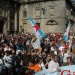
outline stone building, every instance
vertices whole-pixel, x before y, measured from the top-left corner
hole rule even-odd
[[[0,33],[4,33],[3,32],[5,33],[8,32],[12,32],[13,33],[15,31],[19,31],[19,11],[20,5],[19,0],[18,1],[16,0],[0,0]]]
[[[65,20],[66,15],[66,11],[67,7],[66,9],[66,4],[65,0],[22,0],[23,5],[21,5],[20,10],[19,27],[20,25],[19,30],[24,29],[25,32],[33,32],[33,30],[30,22],[29,21],[28,17],[31,16],[34,20],[40,27],[44,32],[64,32],[66,28],[66,18]]]
[[[72,21],[72,25],[75,20],[75,1],[73,0],[0,0],[0,33],[2,32],[6,33],[7,32],[12,32],[10,33],[16,32],[20,31],[19,32],[23,31],[26,32],[31,32],[33,33],[34,31],[28,18],[30,15],[34,20],[40,27],[44,32],[64,32],[66,28],[68,19]],[[72,26],[71,31],[75,30],[74,27],[75,26]]]

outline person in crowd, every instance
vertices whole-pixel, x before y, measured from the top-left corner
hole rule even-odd
[[[6,67],[9,68],[11,67],[12,61],[11,57],[10,56],[10,52],[7,50],[5,53],[4,58],[3,56],[3,61]]]
[[[41,68],[41,70],[45,70],[46,69],[44,63],[43,58],[41,57],[39,57],[39,64]]]
[[[63,62],[62,52],[59,50],[57,51],[58,59],[59,66],[62,66]]]
[[[73,60],[72,60],[75,65],[75,53],[73,56]]]
[[[59,64],[57,61],[58,61],[58,56],[57,55],[53,55],[52,60],[49,62],[48,67],[49,72],[52,73],[57,72],[55,71],[60,71]]]
[[[45,69],[45,68],[49,70],[50,73],[53,73],[57,71],[60,71],[59,65],[60,66],[62,67],[64,65],[68,66],[69,65],[75,64],[75,38],[71,35],[71,36],[69,35],[69,37],[73,37],[71,39],[69,38],[68,41],[66,42],[64,42],[63,38],[63,34],[61,33],[46,33],[47,38],[46,36],[46,38],[41,38],[41,47],[37,49],[33,49],[35,48],[33,47],[32,42],[34,42],[36,40],[36,36],[34,34],[30,33],[22,33],[24,34],[19,33],[16,33],[12,34],[2,34],[0,37],[0,62],[1,66],[3,64],[6,68],[8,71],[8,68],[12,69],[12,75],[28,75],[28,74],[30,75],[30,73],[33,74],[41,71]],[[71,57],[74,59],[69,58],[67,57]],[[70,42],[70,46],[69,48],[69,44]],[[34,60],[34,61],[32,60],[33,58]],[[37,69],[35,68],[36,66],[37,68]],[[71,46],[71,51],[70,49]],[[2,72],[4,73],[3,70]],[[42,58],[39,58],[40,57]]]
[[[65,42],[61,41],[61,46],[59,48],[60,51],[63,52],[64,52],[65,46]]]
[[[23,60],[24,66],[28,66],[28,64],[31,58],[31,51],[29,50],[26,51],[28,52],[23,55]]]
[[[0,55],[0,75],[2,70],[3,64],[3,62]]]
[[[51,60],[51,58],[50,54],[47,54],[46,59],[44,59],[44,64],[46,69],[48,69],[48,64]]]
[[[20,56],[22,54],[20,53],[15,57],[15,61],[14,68],[15,70],[14,75],[21,75],[21,74],[23,70],[23,64],[22,66],[23,62]]]
[[[4,51],[5,51],[9,50],[10,52],[10,45],[9,44],[5,44],[5,46]]]
[[[67,57],[67,62],[62,65],[65,66],[74,65],[73,60],[72,62],[72,57]]]
[[[63,63],[66,63],[67,61],[67,57],[69,56],[66,49],[64,50],[63,59]]]
[[[9,50],[5,51],[5,54],[3,58],[3,62],[5,66],[8,70],[8,74],[12,73],[11,72],[12,66],[12,59],[11,54]]]
[[[38,57],[35,62],[35,59],[31,59],[29,62],[29,70],[31,70],[35,73],[42,71],[41,70],[40,61]]]

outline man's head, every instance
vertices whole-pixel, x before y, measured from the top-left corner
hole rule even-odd
[[[71,57],[67,57],[67,62],[68,64],[72,63],[72,58]]]
[[[35,59],[32,58],[29,62],[29,66],[33,66],[35,63]]]
[[[50,60],[51,58],[50,54],[47,55],[47,60]]]
[[[57,62],[58,60],[58,56],[57,55],[53,55],[52,58],[54,62]]]
[[[62,52],[59,50],[58,49],[57,54],[58,56],[62,56]]]
[[[65,42],[61,42],[61,46],[65,46],[66,43]]]

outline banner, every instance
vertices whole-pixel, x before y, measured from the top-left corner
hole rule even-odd
[[[36,75],[75,75],[75,65],[71,65],[73,66],[67,66],[61,67],[60,66],[61,72],[57,72],[50,74],[52,73],[49,73],[48,69],[42,71],[35,74]]]

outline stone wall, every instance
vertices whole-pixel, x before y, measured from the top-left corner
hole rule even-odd
[[[9,1],[9,0],[8,1],[2,0],[0,3],[0,33],[5,33],[10,32],[8,33],[13,33],[20,30],[17,28],[19,28],[18,25],[19,27],[18,19],[19,17],[18,12],[19,14],[18,10],[19,12],[19,6],[20,4],[13,1]],[[3,23],[2,24],[2,22],[3,22]]]
[[[40,28],[45,32],[61,32],[61,33],[65,31],[66,27],[66,18],[65,20],[66,14],[66,5],[65,0],[58,0],[54,1],[50,1],[35,3],[23,5],[20,7],[20,12],[19,16],[20,14],[19,23],[21,27],[22,25],[22,29],[23,28],[25,32],[34,32],[33,28],[32,28],[31,24],[28,19],[28,16],[31,16],[34,20],[36,23],[40,23]],[[23,17],[23,11],[26,11],[27,13],[27,17]],[[19,26],[19,30],[22,30],[20,28]]]

